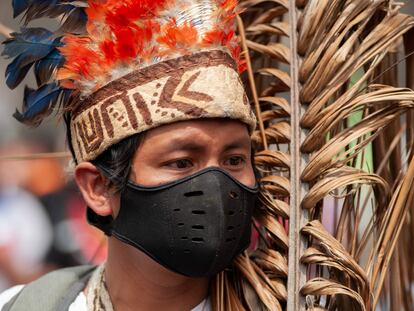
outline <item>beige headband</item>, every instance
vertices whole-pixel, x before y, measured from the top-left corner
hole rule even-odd
[[[241,81],[235,67],[233,59],[226,52],[215,50],[188,55],[159,63],[129,74],[105,86],[84,101],[80,104],[81,110],[73,111],[71,123],[72,142],[78,162],[93,160],[110,146],[131,135],[143,132],[154,127],[179,121],[203,118],[228,118],[240,120],[248,125],[252,132],[256,123],[254,115],[251,110]]]

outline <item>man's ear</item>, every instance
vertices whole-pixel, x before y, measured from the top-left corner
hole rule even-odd
[[[78,186],[81,192],[86,203],[94,212],[100,216],[108,216],[113,214],[112,210],[110,192],[108,188],[108,181],[98,170],[92,163],[88,162],[82,162],[76,166],[75,171],[75,179]]]

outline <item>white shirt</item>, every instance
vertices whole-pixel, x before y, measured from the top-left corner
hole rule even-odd
[[[18,285],[7,290],[0,294],[0,311],[1,311],[4,305],[23,289],[24,285]],[[68,311],[87,311],[87,303],[85,293],[81,292],[69,307]],[[212,311],[211,303],[209,299],[206,299],[190,311]]]

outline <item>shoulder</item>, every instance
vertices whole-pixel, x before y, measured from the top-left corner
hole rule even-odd
[[[31,310],[35,311],[54,310],[59,306],[67,306],[63,309],[67,310],[71,307],[70,311],[82,311],[86,309],[82,305],[82,301],[86,301],[82,296],[82,292],[91,273],[96,267],[88,266],[79,266],[81,267],[68,268],[59,270],[52,272],[25,286],[20,286],[20,288],[13,288],[2,294],[4,302],[2,306],[0,303],[0,309],[12,299],[16,294],[19,294],[13,304],[16,310],[24,310],[27,306],[31,306]],[[76,308],[71,305],[75,303]]]
[[[20,293],[24,286],[25,285],[17,285],[19,286],[15,286],[7,290],[0,294],[0,311],[4,306],[4,305],[8,303],[13,297],[19,293]]]
[[[19,294],[24,287],[24,285],[18,285],[7,290],[0,294],[0,309],[1,311],[4,306],[4,305],[8,303],[15,295]],[[81,291],[69,307],[68,311],[87,311],[87,303],[85,294]]]

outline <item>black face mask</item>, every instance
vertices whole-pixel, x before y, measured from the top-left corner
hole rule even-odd
[[[185,178],[157,187],[145,187],[129,182],[121,195],[121,207],[118,216],[112,221],[98,216],[88,209],[88,219],[90,223],[101,229],[107,234],[133,246],[144,252],[158,263],[171,270],[190,277],[198,277],[211,276],[225,269],[232,261],[236,257],[248,247],[250,242],[252,213],[258,188],[251,188],[242,184],[225,171],[219,168],[211,167]]]

